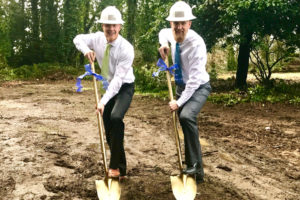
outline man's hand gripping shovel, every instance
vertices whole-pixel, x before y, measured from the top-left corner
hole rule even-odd
[[[102,116],[101,116],[100,112],[97,112],[98,130],[99,128],[100,143],[103,161],[104,165],[105,173],[105,178],[102,180],[97,180],[95,181],[98,198],[101,200],[119,200],[120,198],[121,192],[121,188],[119,182],[119,178],[112,178],[108,177],[108,169],[106,159],[106,152],[104,142],[104,132]],[[98,91],[97,86],[96,79],[93,75],[93,81],[95,96],[96,104],[96,106],[101,97],[98,95]],[[96,72],[95,71],[94,63],[91,64],[92,72]]]
[[[182,161],[182,157],[180,143],[178,126],[177,125],[176,113],[174,110],[172,113],[172,117],[174,129],[174,133],[175,139],[178,158],[180,173],[180,175],[176,176],[170,176],[172,189],[174,195],[177,200],[192,200],[196,197],[197,187],[196,183],[195,178],[192,177],[186,174],[182,174],[183,168]],[[173,94],[172,86],[171,82],[170,73],[167,69],[166,71],[167,81],[168,85],[169,95],[171,101],[174,99]],[[167,55],[165,61],[165,62],[167,66],[169,66],[168,59]]]

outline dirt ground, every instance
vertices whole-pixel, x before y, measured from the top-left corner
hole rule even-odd
[[[102,160],[100,151],[96,117],[94,109],[94,99],[91,81],[83,81],[84,89],[82,93],[75,93],[75,83],[71,81],[59,82],[4,82],[0,87],[0,200],[46,200],[63,199],[80,200],[97,199],[94,181],[103,178]],[[197,200],[240,200],[244,199],[259,200],[300,200],[300,107],[282,104],[244,104],[228,107],[207,102],[199,116],[199,127],[206,175],[205,182],[197,187]],[[169,176],[178,174],[178,166],[170,113],[167,106],[167,101],[139,95],[135,95],[131,106],[125,118],[126,127],[125,134],[125,147],[127,155],[129,180],[122,184],[121,200],[160,200],[173,199]]]

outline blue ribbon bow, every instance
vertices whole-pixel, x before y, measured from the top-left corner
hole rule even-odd
[[[160,58],[157,63],[157,66],[160,67],[158,71],[153,73],[152,76],[153,77],[157,77],[161,71],[169,71],[171,75],[175,75],[174,74],[173,70],[175,70],[179,67],[178,66],[177,64],[172,65],[174,66],[168,67],[167,66],[164,61]]]
[[[79,92],[81,92],[81,89],[84,87],[81,85],[81,81],[85,76],[89,76],[91,75],[95,77],[97,81],[102,81],[104,91],[105,90],[107,90],[109,84],[107,80],[103,77],[102,76],[91,71],[91,65],[89,64],[87,64],[84,66],[86,71],[83,75],[80,75],[77,79],[76,85],[77,89],[76,91]]]

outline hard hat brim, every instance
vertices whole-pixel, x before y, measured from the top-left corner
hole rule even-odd
[[[122,20],[117,21],[105,20],[98,20],[100,21],[96,21],[103,24],[119,24],[123,25],[124,23],[124,21]]]
[[[172,17],[170,16],[166,18],[166,20],[171,22],[180,21],[189,21],[195,19],[197,18],[194,16],[179,18],[180,17],[175,18],[177,17]]]

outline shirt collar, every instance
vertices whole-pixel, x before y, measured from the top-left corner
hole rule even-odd
[[[106,42],[108,43],[113,47],[117,45],[119,43],[120,39],[120,35],[118,35],[117,39],[112,42]]]

